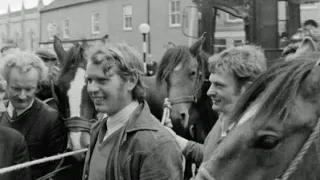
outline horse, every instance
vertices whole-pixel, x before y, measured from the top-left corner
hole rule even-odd
[[[302,53],[290,61],[283,61],[275,64],[257,78],[239,100],[231,117],[230,118],[237,124],[222,141],[222,138],[216,148],[211,150],[200,167],[198,175],[195,179],[199,180],[208,179],[220,180],[224,179],[233,180],[238,179],[255,180],[274,179],[278,180],[297,179],[304,179],[313,180],[320,179],[319,142],[318,136],[320,129],[320,53],[309,53]],[[305,49],[313,46],[311,37],[306,37],[302,42],[300,48]]]
[[[299,29],[298,32],[293,35],[291,39],[291,43],[283,49],[281,56],[284,60],[289,61],[292,59],[293,59],[302,52],[303,52],[304,54],[305,50],[311,51],[314,51],[314,49],[320,49],[320,45],[319,42],[317,42],[320,38],[320,31],[316,29],[312,30],[310,30],[306,28],[301,28],[303,29]],[[307,47],[306,45],[302,45],[302,43],[305,38],[306,37],[310,37],[313,41],[306,43],[311,45]],[[300,52],[297,52],[298,48]]]
[[[54,39],[54,49],[57,55],[59,61],[60,69],[58,77],[55,82],[52,79],[50,85],[52,98],[45,100],[48,105],[58,110],[62,119],[68,129],[67,147],[66,151],[73,151],[83,149],[89,147],[90,137],[90,132],[91,124],[93,123],[97,116],[94,106],[86,91],[86,84],[84,76],[87,63],[85,52],[88,45],[85,41],[81,45],[77,42],[67,51],[64,50],[60,39],[55,36]],[[82,179],[82,175],[84,164],[85,153],[75,155],[72,157],[68,157],[61,160],[59,165],[56,170],[39,179],[54,178],[54,180],[67,179]]]
[[[165,89],[171,105],[170,119],[173,126],[173,129],[178,135],[197,142],[203,143],[211,129],[218,119],[218,113],[212,110],[212,101],[206,94],[210,86],[208,79],[209,78],[208,65],[209,54],[205,53],[202,49],[202,45],[205,39],[205,34],[190,47],[182,45],[178,45],[170,48],[166,51],[161,60],[159,65],[158,72],[156,75],[157,87]],[[192,163],[188,159],[186,162],[185,179],[189,179],[193,176],[192,171]]]
[[[209,74],[207,67],[208,67],[208,58],[211,56],[202,50],[202,45],[205,39],[205,34],[197,40],[191,47],[181,45],[170,48],[166,51],[161,61],[160,62],[156,79],[158,86],[166,86],[167,94],[172,107],[170,116],[173,126],[173,130],[179,135],[198,142],[203,143],[207,135],[208,134],[218,118],[218,114],[212,110],[212,103],[210,98],[206,94],[210,84],[208,80]]]

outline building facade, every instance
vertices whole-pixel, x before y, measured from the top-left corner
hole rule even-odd
[[[18,11],[11,11],[9,4],[7,13],[0,15],[0,47],[8,41],[12,41],[18,44],[19,48],[23,50],[29,50],[34,51],[39,47],[40,31],[39,32],[40,24],[40,9],[44,7],[42,0],[39,0],[36,7],[30,9],[26,9],[22,0],[22,8]]]
[[[182,34],[181,30],[182,18],[181,13],[185,7],[192,5],[192,0],[103,0],[56,0],[41,11],[41,36],[40,45],[52,50],[53,35],[57,35],[64,43],[67,48],[71,46],[73,41],[85,39],[89,42],[95,42],[108,33],[110,42],[119,42],[124,41],[132,45],[142,52],[142,36],[139,30],[140,23],[148,23],[151,29],[148,38],[148,52],[156,59],[160,59],[163,54],[171,44],[186,44],[191,43],[190,39]]]
[[[53,35],[57,35],[64,42],[64,46],[70,47],[74,41],[85,39],[92,43],[96,42],[103,36],[108,34],[110,42],[118,42],[124,41],[132,45],[142,52],[142,36],[139,30],[140,23],[148,23],[151,29],[147,39],[148,43],[148,51],[155,60],[159,60],[163,54],[172,44],[179,45],[190,45],[196,40],[197,32],[199,14],[191,0],[56,0],[41,10],[41,25],[40,29],[41,33],[40,42],[41,46],[52,49]],[[222,11],[218,11],[218,16],[216,21],[215,48],[214,52],[218,52],[224,49],[235,45],[244,43],[245,39],[244,24],[243,20]],[[301,5],[301,22],[310,17],[317,17],[320,8],[318,4],[309,4],[305,5]],[[286,16],[285,7],[285,3],[279,1],[279,34],[285,30],[285,22]]]

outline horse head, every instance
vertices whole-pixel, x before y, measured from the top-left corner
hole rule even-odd
[[[58,106],[59,111],[62,117],[65,121],[66,126],[69,128],[68,139],[68,144],[67,148],[71,150],[76,150],[84,148],[89,145],[90,137],[90,133],[91,121],[89,121],[95,117],[95,111],[94,106],[86,90],[85,72],[87,63],[85,55],[85,47],[76,42],[68,51],[65,51],[59,38],[55,37],[54,42],[54,49],[56,53],[59,58],[60,63],[62,67],[60,74],[54,86],[53,94]],[[82,158],[81,156],[77,156],[77,159]]]
[[[158,70],[157,79],[158,84],[166,83],[167,89],[167,94],[172,107],[170,117],[173,124],[173,128],[178,127],[182,128],[188,132],[189,131],[191,135],[194,134],[192,129],[190,129],[195,121],[200,121],[199,116],[204,115],[195,110],[205,109],[206,104],[202,101],[206,97],[206,92],[210,86],[205,86],[209,74],[207,68],[207,63],[209,56],[202,51],[202,45],[205,39],[205,34],[195,42],[191,47],[183,46],[176,46],[168,49],[161,60]],[[203,120],[210,121],[212,120],[208,117]],[[211,104],[207,105],[211,110]],[[191,117],[195,120],[191,122]],[[212,127],[213,123],[210,128]]]
[[[198,178],[201,179],[206,176],[216,180],[229,179],[227,180],[244,179],[250,180],[275,179],[308,179],[319,179],[319,162],[317,148],[319,142],[313,143],[311,134],[318,133],[320,126],[319,120],[320,114],[320,53],[314,53],[301,54],[290,61],[282,62],[273,66],[257,78],[239,100],[230,119],[237,124],[223,140],[218,137],[215,142],[208,142],[208,144],[214,144],[214,149],[206,149],[207,154],[199,170]],[[310,50],[310,39],[305,39],[299,50]],[[313,138],[313,142],[317,141]]]
[[[306,28],[304,28],[300,30],[299,29],[297,33],[293,35],[291,39],[291,41],[293,42],[283,49],[282,55],[286,61],[289,61],[300,55],[302,54],[300,53],[307,53],[307,51],[309,52],[318,51],[320,48],[319,40],[320,38],[320,31],[315,29],[316,30],[310,30]]]

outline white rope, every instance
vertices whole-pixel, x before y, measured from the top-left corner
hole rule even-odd
[[[14,171],[24,168],[25,168],[39,164],[40,164],[44,163],[61,159],[65,157],[71,156],[77,154],[85,152],[89,149],[87,148],[83,148],[85,149],[82,149],[70,152],[60,154],[52,156],[39,159],[32,161],[27,162],[15,165],[3,168],[0,169],[0,175],[3,174]]]
[[[161,124],[166,126],[170,128],[172,128],[172,124],[170,118],[171,103],[170,103],[168,98],[165,98],[164,101],[163,109],[163,113],[161,121]]]

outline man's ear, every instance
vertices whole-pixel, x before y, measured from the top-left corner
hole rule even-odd
[[[135,87],[137,84],[138,80],[138,76],[136,75],[132,75],[134,76],[130,76],[127,80],[127,86],[128,90],[131,90],[132,91]]]
[[[244,83],[241,88],[241,95],[245,92],[252,83],[252,81],[248,81]]]

